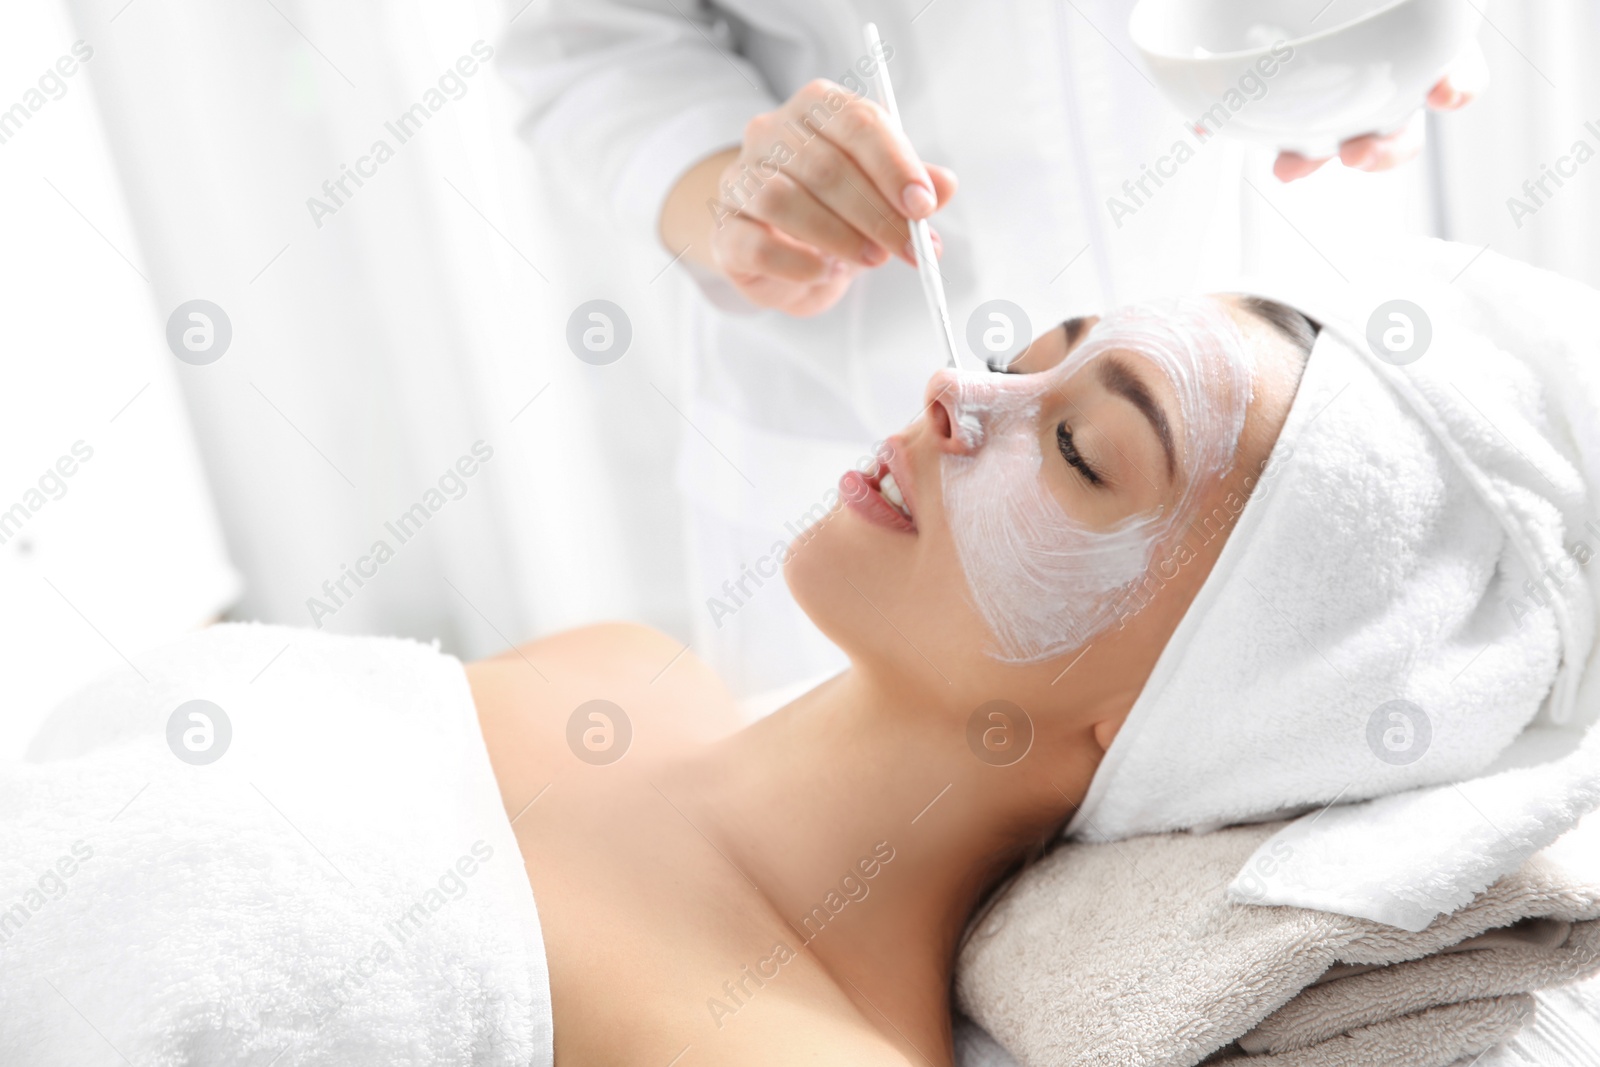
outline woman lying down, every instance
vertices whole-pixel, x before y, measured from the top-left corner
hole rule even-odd
[[[58,709],[23,764],[3,771],[0,1059],[7,1063],[270,1064],[952,1064],[951,973],[970,918],[1065,831],[1094,841],[1248,821],[1460,781],[1482,772],[1536,717],[1567,720],[1594,628],[1589,578],[1546,581],[1544,567],[1582,537],[1596,455],[1580,455],[1565,404],[1534,365],[1494,343],[1489,319],[1433,323],[1432,351],[1405,369],[1375,359],[1355,329],[1254,296],[1211,295],[1123,309],[1051,330],[1007,373],[935,373],[920,417],[888,440],[874,470],[844,474],[841,505],[790,548],[784,577],[814,622],[849,655],[852,667],[763,720],[744,726],[720,681],[674,640],[632,625],[585,627],[465,666],[420,644],[247,625],[217,626],[111,674]],[[1396,699],[1419,711],[1399,734],[1376,710]]]

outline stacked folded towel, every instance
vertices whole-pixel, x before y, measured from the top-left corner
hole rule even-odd
[[[1444,1067],[1487,1050],[1522,1028],[1534,1011],[1530,993],[1600,973],[1600,819],[1590,819],[1453,913],[1414,933],[1364,919],[1293,907],[1264,907],[1230,902],[1225,889],[1244,863],[1282,824],[1243,826],[1204,835],[1152,835],[1109,844],[1068,844],[1025,874],[975,928],[957,963],[957,1004],[1024,1067],[1067,1064],[1143,1067],[1257,1063],[1274,1067]],[[974,1058],[984,1062],[981,1047],[968,1035]]]

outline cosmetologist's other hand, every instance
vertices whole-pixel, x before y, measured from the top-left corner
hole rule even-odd
[[[1352,138],[1341,143],[1338,157],[1345,166],[1366,171],[1383,171],[1409,161],[1420,154],[1424,141],[1424,114],[1420,110],[1399,130],[1386,135],[1368,134]],[[1433,87],[1426,98],[1427,107],[1437,110],[1456,110],[1471,102],[1488,83],[1488,67],[1480,47],[1474,44],[1451,65],[1450,70]],[[1298,153],[1285,151],[1278,155],[1273,172],[1281,181],[1289,182],[1312,174],[1332,158],[1309,158]]]

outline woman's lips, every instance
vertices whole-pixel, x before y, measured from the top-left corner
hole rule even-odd
[[[903,532],[916,532],[910,494],[906,490],[903,470],[897,472],[898,462],[892,447],[886,447],[876,468],[865,474],[857,470],[847,471],[840,479],[839,488],[848,506],[870,522],[886,528]],[[883,494],[881,484],[885,475],[891,475],[905,502],[910,517],[892,504]]]

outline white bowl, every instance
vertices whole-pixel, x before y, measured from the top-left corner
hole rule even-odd
[[[1205,130],[1316,156],[1334,155],[1339,141],[1362,134],[1392,132],[1423,104],[1427,92],[1476,34],[1480,16],[1469,0],[1139,0],[1130,17],[1130,34],[1156,84],[1192,124]]]

